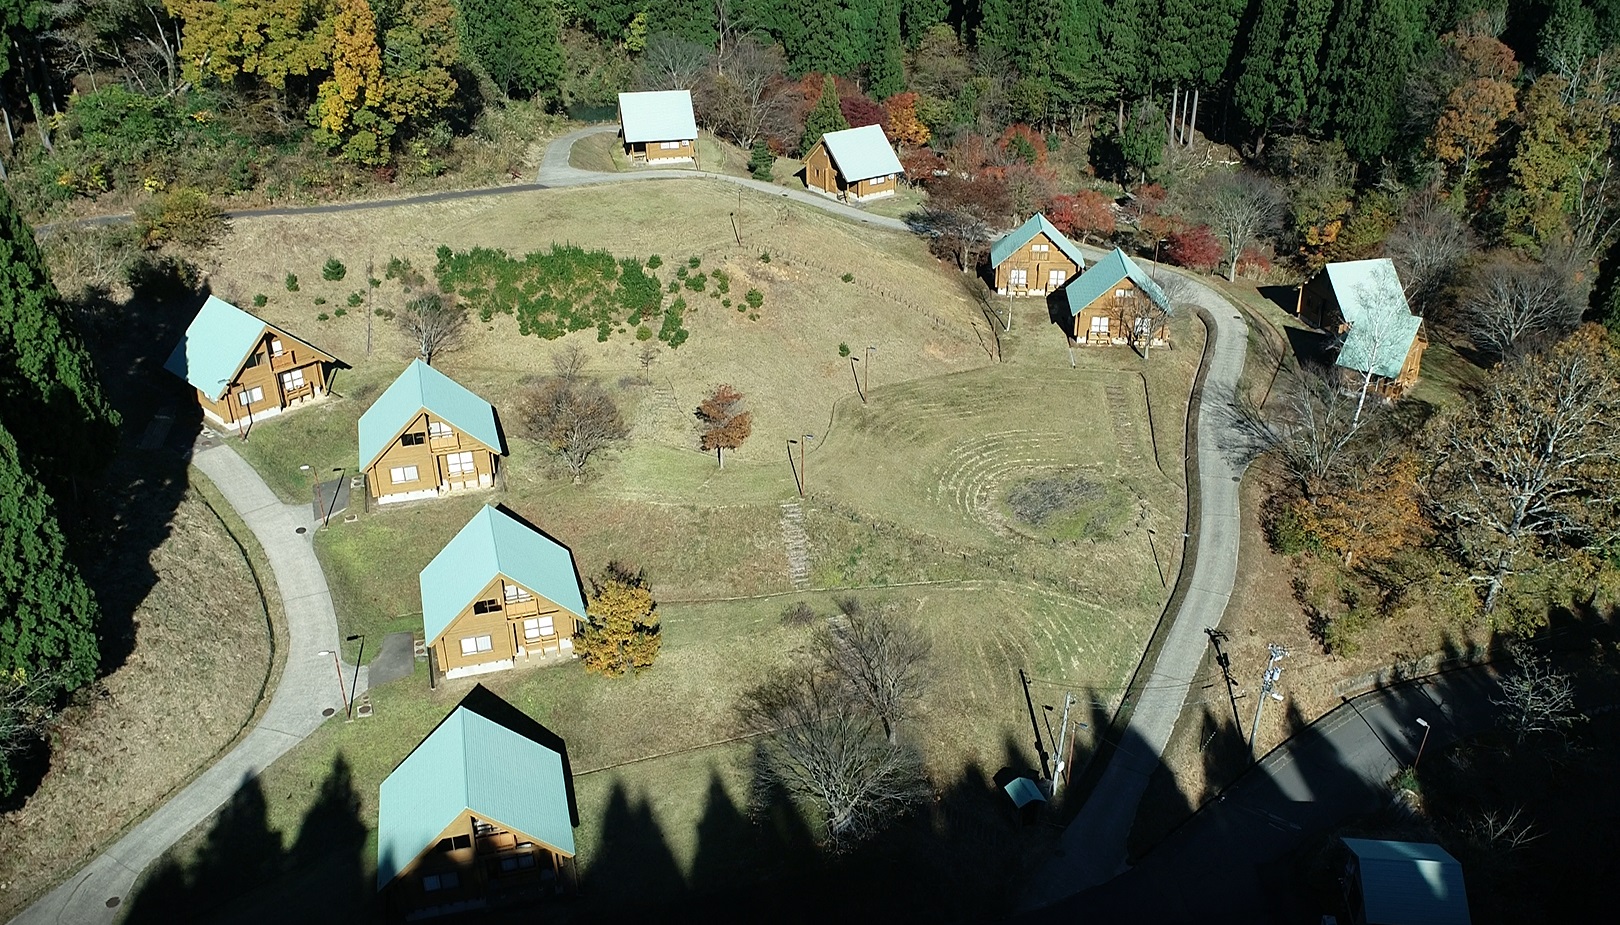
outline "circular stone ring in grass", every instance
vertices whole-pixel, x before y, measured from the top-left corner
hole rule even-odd
[[[1100,481],[1080,470],[1072,469],[1046,470],[1039,474],[1012,482],[1003,499],[1010,523],[1020,531],[1035,537],[1060,541],[1103,540],[1112,537],[1127,520],[1131,510],[1130,498],[1117,488]]]

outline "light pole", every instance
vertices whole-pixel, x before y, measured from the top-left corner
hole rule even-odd
[[[356,659],[354,671],[354,679],[349,688],[358,694],[358,674],[363,656],[365,634],[347,635],[346,641],[360,640],[360,644]],[[353,711],[353,699],[350,698],[347,707],[347,717],[352,719]]]
[[[319,655],[330,655],[334,661],[334,666],[339,683],[340,689],[340,701],[344,706],[347,712],[349,701],[344,685],[338,653],[334,650],[322,650],[317,653]]]
[[[343,476],[346,472],[346,467],[334,467],[332,471],[338,474],[338,478],[334,481],[333,494],[327,504],[323,516],[323,526],[329,525],[329,519],[335,507],[335,502],[341,487]],[[317,499],[319,498],[318,487],[317,485]]]
[[[799,468],[800,480],[801,497],[804,497],[807,490],[806,459],[805,456],[807,444],[814,438],[814,434],[804,434],[800,443],[800,464]]]
[[[1424,732],[1417,755],[1414,761],[1413,769],[1415,771],[1421,760],[1422,753],[1431,729],[1430,723],[1419,716],[1415,721],[1424,728]]]
[[[1262,682],[1259,694],[1254,722],[1249,739],[1252,757],[1257,735],[1258,727],[1265,702],[1268,696],[1280,701],[1284,698],[1273,690],[1283,670],[1275,664],[1287,654],[1282,646],[1275,644],[1269,644],[1270,659],[1266,669],[1262,676]]]
[[[872,360],[872,356],[878,348],[870,344],[866,349],[865,360],[865,367],[863,371],[863,404],[865,400],[865,393],[869,391],[870,368]]]

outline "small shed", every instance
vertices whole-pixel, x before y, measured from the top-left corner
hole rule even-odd
[[[863,201],[895,195],[903,169],[881,125],[873,124],[824,134],[805,156],[805,181],[808,188],[849,201]]]
[[[1298,310],[1302,320],[1341,338],[1335,365],[1346,385],[1358,388],[1370,372],[1369,391],[1392,400],[1413,388],[1421,372],[1421,357],[1428,344],[1422,318],[1412,313],[1393,261],[1385,258],[1329,263],[1322,272],[1301,287]]]
[[[578,827],[578,813],[565,743],[558,735],[479,685],[384,779],[379,792],[376,885],[391,921],[410,920],[529,903],[572,888],[575,877],[573,828]]]
[[[696,143],[697,134],[691,93],[687,89],[620,93],[618,98],[621,132],[625,153],[632,161],[652,165],[696,162]]]
[[[220,298],[210,295],[163,366],[192,386],[205,417],[216,426],[245,431],[255,423],[326,395],[332,372],[340,363],[333,357],[288,332]]]
[[[1354,925],[1470,925],[1470,914],[1460,862],[1438,845],[1431,843],[1345,838],[1341,840],[1348,850],[1342,881],[1348,913]]]
[[[550,655],[571,655],[579,623],[586,615],[579,573],[569,549],[507,511],[486,504],[419,574],[424,635],[439,671],[453,678],[506,669]]]
[[[1080,250],[1041,213],[1037,213],[1016,229],[996,241],[990,249],[989,264],[993,277],[993,287],[998,294],[1029,295],[1044,295],[1055,292],[1086,268],[1085,260]]]
[[[368,491],[380,504],[430,498],[452,491],[494,487],[499,458],[505,453],[493,407],[485,400],[419,359],[413,361],[362,415],[358,425],[359,467],[366,475]]]
[[[1065,309],[1071,321],[1068,333],[1073,345],[1143,344],[1157,346],[1169,344],[1168,320],[1174,308],[1162,288],[1123,251],[1116,249],[1094,264],[1054,296],[1060,306],[1059,317]]]

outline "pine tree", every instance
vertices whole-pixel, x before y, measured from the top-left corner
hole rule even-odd
[[[903,37],[908,44],[915,44],[922,34],[934,25],[947,22],[951,11],[951,0],[900,0],[900,17]]]
[[[17,211],[9,195],[0,188],[0,424],[9,430],[34,471],[47,474],[50,489],[61,490],[70,480],[91,476],[103,466],[115,441],[119,417],[104,395],[101,380],[81,336],[63,311],[32,230]]]
[[[32,474],[11,434],[0,426],[0,675],[23,678],[51,671],[58,673],[65,688],[72,689],[94,678],[100,662],[95,627],[99,612],[93,595],[69,556],[50,495]]]
[[[805,128],[799,146],[801,153],[807,154],[826,132],[846,130],[851,127],[840,110],[838,93],[832,76],[828,74],[825,78],[821,96],[806,118]]]
[[[1114,92],[1121,99],[1143,95],[1149,88],[1141,84],[1148,71],[1145,59],[1148,0],[1117,0],[1103,23],[1103,68]]]
[[[904,89],[905,83],[903,68],[899,0],[882,0],[877,10],[876,32],[868,72],[869,89],[874,98],[882,100]]]
[[[1248,29],[1249,41],[1242,58],[1243,63],[1233,90],[1234,101],[1242,117],[1263,144],[1265,134],[1274,127],[1298,125],[1308,114],[1309,92],[1317,81],[1319,57],[1333,0],[1260,0],[1256,14]]]

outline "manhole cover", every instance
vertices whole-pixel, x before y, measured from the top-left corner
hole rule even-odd
[[[106,907],[110,909],[118,907],[121,902],[121,897],[115,896],[107,899],[106,902]]]
[[[323,709],[322,714],[323,717],[329,717],[335,714],[335,709],[330,707]]]
[[[295,533],[301,535],[307,533],[307,528],[302,526],[295,528]]]

